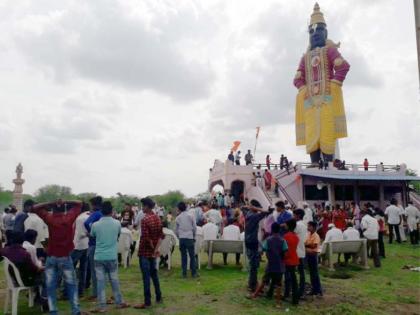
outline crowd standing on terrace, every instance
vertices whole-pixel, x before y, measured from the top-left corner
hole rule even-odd
[[[7,208],[1,218],[2,244],[1,255],[16,265],[26,286],[38,285],[40,289],[36,299],[44,311],[57,314],[57,294],[69,300],[72,314],[87,314],[80,309],[79,298],[97,301],[97,306],[89,312],[96,313],[106,313],[111,303],[117,309],[132,307],[139,309],[151,308],[153,302],[162,303],[164,295],[160,287],[158,264],[165,265],[168,257],[161,257],[159,249],[162,242],[167,236],[175,240],[171,245],[173,250],[178,243],[181,256],[181,278],[188,278],[188,261],[191,278],[199,277],[195,242],[199,236],[206,242],[211,240],[244,241],[248,263],[248,298],[255,299],[265,293],[268,298],[274,297],[278,307],[284,300],[296,306],[302,300],[324,296],[319,274],[320,254],[324,245],[331,241],[366,239],[368,244],[368,252],[376,268],[381,266],[381,260],[386,257],[384,239],[388,225],[389,242],[406,242],[406,227],[413,246],[419,243],[418,225],[420,216],[419,210],[411,203],[404,209],[393,198],[385,211],[366,203],[360,207],[354,202],[347,205],[315,204],[311,207],[305,202],[302,208],[293,207],[286,201],[278,201],[274,208],[264,209],[254,200],[250,202],[243,197],[237,198],[231,194],[218,193],[209,201],[201,201],[192,206],[180,201],[176,209],[168,212],[157,206],[151,198],[143,198],[140,206],[127,204],[121,213],[117,213],[110,202],[99,196],[92,198],[89,203],[60,200],[39,204],[27,199],[21,212],[17,212],[13,206]],[[137,250],[142,279],[144,301],[130,306],[123,296],[118,275],[118,266],[125,263],[118,254],[119,243],[123,238],[130,250],[130,257]],[[105,287],[108,279],[112,288],[112,297],[105,297]],[[235,261],[237,265],[242,264],[240,254],[236,254]],[[224,265],[228,263],[226,252],[223,256]],[[350,257],[345,255],[344,264],[348,263]],[[265,268],[261,269],[264,254]],[[154,299],[152,299],[152,285],[154,290]],[[308,278],[310,285],[306,285]]]

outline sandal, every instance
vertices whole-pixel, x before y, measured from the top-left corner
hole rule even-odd
[[[105,313],[108,311],[105,309],[99,309],[97,308],[90,311],[92,313]]]
[[[130,305],[124,302],[116,306],[116,309],[124,309],[130,307]]]
[[[136,309],[147,309],[151,307],[151,305],[141,304],[136,304],[138,305],[134,305],[133,308]]]

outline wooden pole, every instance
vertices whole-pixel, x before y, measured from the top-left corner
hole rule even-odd
[[[420,79],[420,0],[413,0],[414,5],[415,25],[416,33],[417,51],[418,63],[419,81]]]

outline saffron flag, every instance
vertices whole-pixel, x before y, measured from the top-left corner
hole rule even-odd
[[[260,127],[256,127],[256,140],[258,138],[260,130]]]
[[[240,141],[235,141],[234,140],[233,145],[231,149],[232,152],[236,152],[238,149],[241,143]]]

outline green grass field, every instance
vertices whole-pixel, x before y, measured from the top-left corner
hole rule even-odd
[[[118,311],[110,307],[108,314],[122,315],[141,314],[228,314],[232,315],[251,314],[277,314],[282,311],[293,314],[420,314],[420,273],[401,269],[405,265],[420,266],[420,247],[413,247],[407,243],[400,245],[387,245],[387,258],[382,261],[382,268],[373,268],[370,260],[370,270],[362,270],[358,266],[340,267],[334,272],[329,272],[325,269],[321,269],[321,279],[325,294],[323,298],[305,301],[296,307],[284,301],[280,310],[274,307],[274,301],[263,298],[256,300],[250,300],[246,298],[247,293],[246,289],[247,275],[234,265],[234,255],[229,256],[229,266],[222,266],[221,254],[216,257],[216,264],[213,270],[206,270],[205,265],[207,261],[206,255],[202,254],[202,267],[199,279],[182,279],[180,275],[180,258],[177,249],[174,256],[174,267],[171,271],[165,270],[160,270],[160,279],[165,302],[146,311],[142,310],[127,309]],[[143,302],[142,284],[137,258],[128,269],[120,269],[120,280],[124,299],[131,304]],[[39,308],[28,309],[26,297],[22,294],[19,306],[19,314],[40,314]],[[60,314],[70,314],[68,301],[59,301]],[[3,306],[5,282],[1,272],[0,281],[0,302]],[[81,303],[83,310],[89,310],[95,308],[95,303],[86,301],[82,299]],[[259,275],[262,275],[263,267],[261,267]]]

